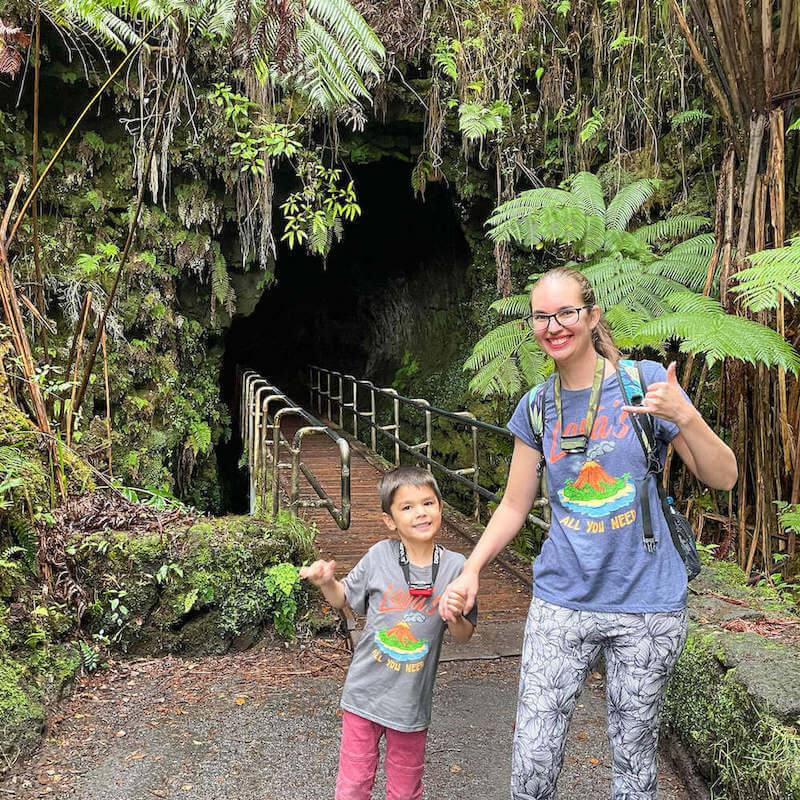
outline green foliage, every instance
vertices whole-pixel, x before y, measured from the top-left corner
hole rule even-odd
[[[505,101],[496,100],[487,107],[475,102],[461,104],[458,109],[459,121],[459,129],[468,141],[483,139],[487,134],[498,131],[502,128],[503,118],[510,116],[510,106]]]
[[[612,329],[627,346],[658,345],[664,340],[640,331],[646,322],[671,310],[665,299],[680,290],[703,288],[710,256],[707,239],[697,236],[661,254],[654,249],[655,244],[709,224],[706,218],[676,216],[629,232],[625,229],[638,210],[651,198],[658,182],[647,179],[637,180],[620,190],[607,205],[598,176],[582,171],[567,179],[568,190],[547,188],[529,190],[497,207],[488,220],[489,236],[496,241],[511,241],[530,248],[552,243],[570,249],[584,262],[579,266],[594,285],[600,306],[608,310]],[[517,319],[503,324],[488,333],[476,345],[464,368],[476,372],[469,389],[484,397],[492,394],[517,395],[521,389],[544,379],[550,368],[530,329]],[[524,317],[530,313],[528,293],[496,301],[489,308],[503,317]]]
[[[713,298],[697,294],[705,288],[714,241],[712,234],[697,234],[710,220],[698,216],[678,215],[627,231],[632,219],[651,198],[659,182],[643,178],[623,187],[606,206],[598,177],[584,171],[569,178],[569,189],[532,189],[498,206],[488,220],[490,238],[537,248],[548,242],[570,249],[581,261],[576,264],[588,279],[620,345],[627,348],[650,346],[658,349],[671,339],[679,340],[681,352],[703,353],[710,364],[728,357],[798,372],[800,357],[782,337],[766,326],[725,312]],[[518,319],[500,325],[480,340],[463,368],[477,372],[469,388],[482,396],[493,394],[517,395],[522,387],[536,383],[545,376],[545,358],[533,356],[538,349],[534,337]],[[792,302],[800,293],[800,247],[794,246],[751,255],[753,267],[736,275],[745,304],[756,310],[774,306],[779,293]],[[528,316],[529,295],[516,295],[489,306],[502,317]],[[664,243],[687,236],[692,237],[665,249]]]
[[[303,165],[301,170],[304,186],[302,190],[291,194],[281,206],[286,220],[285,230],[281,240],[287,240],[291,249],[297,244],[305,244],[310,252],[325,257],[329,251],[334,239],[340,239],[342,234],[342,220],[351,221],[361,214],[352,180],[344,186],[339,185],[342,170],[325,168],[318,160],[311,158]]]
[[[273,620],[276,631],[288,638],[294,638],[295,630],[295,619],[297,612],[297,594],[300,586],[299,569],[293,564],[285,562],[271,566],[264,577],[264,584],[265,590],[271,601]]]
[[[445,38],[438,38],[431,57],[434,65],[440,69],[444,74],[455,82],[458,78],[458,73],[456,63],[456,56],[460,48],[460,42],[449,37]]]
[[[800,297],[800,239],[794,239],[790,246],[757,252],[747,257],[752,267],[741,270],[732,276],[732,281],[739,285],[731,287],[731,291],[736,292],[745,306],[754,312],[777,308],[779,296],[794,304]]]
[[[586,143],[596,138],[602,129],[604,118],[601,110],[595,107],[592,111],[592,115],[588,117],[581,130],[579,136],[581,142]]]
[[[701,109],[688,109],[674,114],[671,119],[672,129],[687,125],[694,125],[711,119],[711,115]]]
[[[300,94],[321,111],[329,112],[337,108],[370,99],[365,79],[379,77],[385,52],[379,40],[348,0],[310,0],[303,4],[291,2],[285,12],[293,20],[300,62],[296,69],[278,70],[274,62],[278,45],[279,26],[266,6],[254,4],[249,16],[256,47],[253,67],[260,80]],[[50,0],[44,3],[44,11],[61,25],[92,30],[105,43],[123,51],[138,42],[144,25],[150,26],[169,12],[175,14],[183,27],[200,37],[215,38],[221,45],[233,38],[236,21],[235,4],[231,1],[201,0],[190,3],[174,0],[164,3],[152,0]]]
[[[671,338],[681,339],[680,348],[681,352],[702,352],[710,364],[728,357],[758,364],[780,367],[796,374],[800,373],[800,357],[787,341],[775,331],[756,322],[726,313],[716,300],[687,292],[679,292],[668,296],[665,300],[674,310],[645,323],[637,332],[637,336],[647,340],[665,341]]]

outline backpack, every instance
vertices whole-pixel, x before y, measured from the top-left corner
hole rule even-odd
[[[643,538],[646,550],[651,553],[655,548],[655,540],[653,536],[647,480],[651,476],[655,479],[663,513],[674,545],[684,564],[690,581],[699,573],[701,568],[691,525],[686,517],[677,510],[672,497],[667,496],[663,483],[663,466],[658,455],[653,419],[650,414],[630,414],[629,418],[646,459],[647,471],[639,486],[639,494],[642,507]],[[640,361],[622,359],[617,362],[617,377],[627,405],[641,405],[647,390]],[[530,390],[528,404],[530,426],[535,439],[542,440],[544,432],[545,391],[550,380],[539,384]],[[538,472],[540,478],[544,468],[544,457],[539,461]]]

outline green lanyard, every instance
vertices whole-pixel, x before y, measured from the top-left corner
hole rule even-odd
[[[554,386],[554,396],[558,417],[560,444],[561,450],[567,453],[580,453],[586,451],[598,409],[605,369],[605,359],[598,354],[585,421],[585,432],[565,437],[563,433],[561,386],[560,376],[556,371]]]

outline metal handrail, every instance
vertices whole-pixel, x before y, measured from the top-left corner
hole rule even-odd
[[[402,396],[395,389],[376,387],[372,382],[309,364],[310,407],[321,415],[326,405],[327,419],[344,432],[345,415],[350,418],[354,436],[358,436],[359,421],[369,427],[371,450],[376,451],[378,433],[393,443],[394,464],[399,466],[401,450],[412,455],[432,471],[434,467],[457,482],[470,488],[473,494],[473,516],[478,519],[481,499],[497,503],[502,499],[497,494],[479,483],[480,468],[479,463],[478,431],[484,431],[509,440],[513,439],[511,431],[479,420],[468,411],[457,412],[436,408],[423,398],[410,398]],[[464,468],[452,469],[433,458],[432,441],[433,417],[451,420],[470,429],[472,441],[472,463]],[[425,416],[425,440],[413,444],[404,441],[400,433],[400,405],[423,411]],[[389,398],[392,405],[392,422],[384,426],[377,423],[376,397]],[[358,410],[359,387],[369,392],[369,410]],[[527,517],[529,523],[546,531],[549,527],[548,522],[530,512]],[[549,508],[546,493],[535,500],[534,507],[540,507],[549,517]],[[345,394],[353,399],[345,401]],[[338,425],[334,418],[334,414],[338,415]]]
[[[341,530],[349,528],[351,516],[350,467],[350,449],[348,441],[297,404],[278,388],[253,370],[237,368],[237,387],[239,391],[239,419],[250,482],[250,514],[268,509],[274,517],[280,509],[281,491],[280,470],[290,470],[288,511],[296,515],[299,508],[326,508]],[[304,437],[321,433],[337,444],[340,460],[341,488],[340,507],[335,503],[308,466],[300,458]],[[308,424],[299,428],[290,442],[281,430],[281,421],[288,416],[297,416]],[[300,497],[299,480],[301,472],[318,497],[310,499]],[[281,462],[282,447],[292,457],[290,462]],[[270,409],[273,404],[280,406],[275,412]]]

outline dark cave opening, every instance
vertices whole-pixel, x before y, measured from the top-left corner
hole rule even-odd
[[[224,509],[239,514],[247,510],[247,479],[238,464],[241,453],[237,410],[233,408],[237,365],[250,367],[266,377],[302,406],[308,402],[307,365],[316,364],[390,385],[412,336],[423,330],[426,316],[462,295],[471,254],[459,220],[453,193],[444,184],[429,184],[424,202],[413,195],[408,162],[387,158],[351,169],[362,214],[355,222],[345,223],[343,239],[332,247],[327,264],[299,249],[290,250],[283,243],[279,247],[274,284],[265,291],[251,315],[235,317],[227,334],[220,389],[230,409],[234,428],[230,442],[219,444],[217,454]]]

